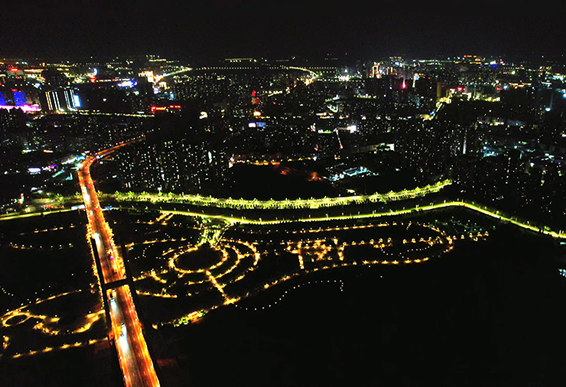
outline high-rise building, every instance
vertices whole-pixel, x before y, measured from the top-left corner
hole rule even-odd
[[[444,97],[443,89],[443,85],[441,81],[437,82],[436,91],[436,96],[437,100],[438,100]]]
[[[376,63],[372,66],[371,70],[370,75],[371,78],[381,78],[382,76],[382,64],[380,63]]]
[[[45,94],[47,111],[72,111],[78,109],[81,105],[80,100],[77,94],[76,95],[72,89],[59,89],[55,90],[47,91]]]
[[[27,104],[27,100],[26,93],[23,91],[11,90],[13,91],[14,101],[15,106],[22,106]]]
[[[226,178],[228,167],[228,161],[224,151],[211,147],[205,142],[197,142],[183,138],[166,140],[160,139],[133,145],[129,152],[116,153],[115,159],[119,167],[123,187],[128,190],[136,191],[194,193],[213,193],[222,186]]]

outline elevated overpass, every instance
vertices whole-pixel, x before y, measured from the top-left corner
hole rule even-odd
[[[107,315],[110,319],[111,327],[109,333],[110,338],[114,341],[126,387],[156,387],[160,385],[143,333],[143,329],[136,310],[130,287],[126,281],[127,277],[124,262],[119,249],[114,244],[112,231],[105,220],[90,173],[90,167],[98,159],[103,157],[128,144],[125,143],[103,151],[86,159],[79,167],[78,176],[88,220],[88,234],[97,268],[97,273],[105,305]]]

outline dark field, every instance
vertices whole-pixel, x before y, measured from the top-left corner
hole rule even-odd
[[[369,268],[345,268],[316,273],[276,287],[234,306],[224,307],[207,315],[199,325],[161,331],[161,357],[176,357],[180,368],[163,370],[172,383],[179,379],[197,386],[214,386],[226,383],[239,386],[321,386],[344,385],[367,386],[560,386],[566,361],[562,354],[566,339],[560,332],[566,321],[566,311],[561,306],[566,295],[566,278],[558,276],[558,254],[552,241],[502,227],[486,242],[471,245],[426,264],[409,266]]]

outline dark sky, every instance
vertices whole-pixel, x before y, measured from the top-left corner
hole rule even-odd
[[[527,55],[534,53],[538,55],[566,54],[566,8],[557,0],[522,1],[500,0],[436,0],[428,1],[402,0],[326,0],[231,0],[183,1],[161,0],[30,0],[3,4],[0,13],[0,57],[73,57],[153,54],[184,59],[222,58],[240,56],[251,56],[273,58],[293,56],[344,55],[357,58],[370,59],[386,55],[403,55],[409,57],[430,57],[436,55],[480,54]]]

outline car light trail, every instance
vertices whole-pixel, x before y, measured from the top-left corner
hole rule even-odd
[[[134,304],[129,285],[123,285],[116,288],[107,290],[107,295],[111,327],[110,336],[114,338],[119,361],[126,387],[156,387],[160,386],[147,346]],[[114,243],[112,231],[105,220],[90,173],[90,167],[96,161],[128,143],[124,143],[115,147],[103,151],[84,160],[78,172],[78,176],[89,225],[89,233],[94,239],[99,258],[102,273],[97,273],[101,284],[109,284],[126,279],[124,261]]]

